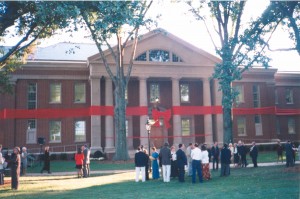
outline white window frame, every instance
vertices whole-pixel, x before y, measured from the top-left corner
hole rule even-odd
[[[181,83],[180,86],[180,97],[181,103],[190,103],[190,85],[187,83]],[[189,99],[185,100],[183,98],[183,94],[182,96],[183,91],[182,93],[183,86],[187,86],[187,98]]]
[[[62,129],[62,122],[59,120],[52,120],[50,121],[49,122],[49,139],[50,141],[48,142],[53,143],[61,143],[62,139],[62,131],[61,133]],[[60,139],[58,140],[52,139],[51,127],[51,123],[53,122],[59,122],[60,129],[58,130],[60,130],[59,133],[56,134],[59,134]]]
[[[293,93],[293,89],[289,88],[286,88],[285,92],[285,96],[286,104],[294,104]]]
[[[87,127],[86,122],[85,120],[76,120],[74,123],[74,136],[75,140],[73,141],[78,142],[86,142],[86,125]],[[83,129],[84,127],[83,132],[84,132],[83,139],[81,140],[76,139],[78,135],[77,132],[79,131],[77,131],[78,129],[76,128],[77,122],[83,122],[84,124],[84,125]]]
[[[74,103],[86,103],[86,83],[82,82],[76,82],[74,85]],[[77,101],[76,96],[77,92],[76,94],[76,86],[78,85],[83,85],[84,86],[83,89],[84,87],[83,93],[84,91],[83,95],[84,93],[84,97],[83,101]]]
[[[255,83],[252,87],[253,99],[253,104],[254,108],[256,108],[261,107],[260,92],[260,86],[256,84]],[[257,86],[257,93],[255,92],[254,91],[254,86]],[[255,101],[259,102],[258,103],[257,106],[255,106]],[[257,99],[254,99],[255,94],[257,94]]]
[[[58,104],[62,103],[62,84],[60,83],[53,82],[55,83],[50,83],[50,87],[49,91],[50,90],[49,94],[50,94],[49,98],[49,102],[52,104]],[[59,85],[60,87],[59,100],[53,100],[52,97],[52,86],[55,85]]]
[[[236,85],[235,88],[235,90],[239,93],[236,98],[236,103],[238,104],[243,103],[245,102],[244,97],[244,85],[238,84],[240,85]]]
[[[295,134],[296,132],[296,122],[294,117],[288,117],[288,134]]]
[[[244,116],[238,116],[236,120],[237,122],[237,132],[238,136],[247,136],[246,119]],[[239,124],[239,120],[243,121],[244,126],[244,130],[242,134],[240,133]]]
[[[255,123],[254,121],[255,125],[255,132],[256,136],[261,136],[263,135],[262,126],[262,120],[261,115],[256,115],[253,117],[255,117],[254,119]]]
[[[190,118],[185,117],[181,118],[181,132],[182,136],[190,136],[192,133],[192,119]],[[189,134],[184,134],[184,130],[183,121],[189,121]]]
[[[27,93],[27,108],[30,109],[36,109],[37,107],[37,83],[30,83],[28,84]],[[29,96],[28,95],[32,92],[29,92],[29,87],[30,85],[34,85],[35,87],[35,100],[33,101],[34,100],[29,100]],[[35,108],[30,108],[29,106],[29,102],[35,102]]]
[[[160,99],[160,84],[158,83],[150,83],[150,101],[151,103],[155,103],[156,101],[156,99]],[[156,92],[157,93],[153,93],[152,90],[152,86],[155,86],[153,85],[157,85],[158,90],[154,92]]]
[[[28,119],[27,122],[26,140],[26,144],[36,144],[37,142],[37,138],[36,134],[37,130],[37,120],[35,119]],[[34,122],[34,126],[33,124]]]

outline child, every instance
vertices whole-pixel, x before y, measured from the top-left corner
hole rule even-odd
[[[84,154],[82,153],[81,148],[78,148],[78,150],[76,154],[75,153],[75,158],[76,166],[78,177],[79,178],[83,176],[82,167],[83,169],[82,165],[83,167]]]

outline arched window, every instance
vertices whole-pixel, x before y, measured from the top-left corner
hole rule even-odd
[[[183,62],[183,60],[177,55],[176,54],[169,51],[164,50],[160,49],[151,49],[141,54],[135,58],[135,61],[142,61],[159,62]]]

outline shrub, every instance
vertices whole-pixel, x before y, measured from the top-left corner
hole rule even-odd
[[[65,153],[61,153],[60,156],[60,160],[67,160],[68,158],[67,159],[67,154]]]
[[[57,155],[55,154],[51,154],[50,157],[51,162],[52,160],[56,160],[57,159]]]

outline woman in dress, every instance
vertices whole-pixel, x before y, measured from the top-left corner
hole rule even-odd
[[[209,155],[207,149],[205,145],[202,145],[201,148],[201,157],[202,169],[203,179],[208,180],[212,179],[211,178],[211,176],[209,166]]]
[[[172,146],[171,149],[171,157],[172,155],[171,164],[171,174],[170,176],[174,178],[178,176],[178,172],[177,157],[175,147],[176,146]]]
[[[239,156],[238,152],[237,143],[234,143],[234,151],[233,149],[234,153],[233,151],[234,161],[234,167],[237,167],[239,164],[240,159]]]
[[[152,178],[154,179],[158,179],[159,177],[159,166],[158,161],[159,155],[155,147],[152,147],[152,153],[151,157],[152,161]]]
[[[49,150],[49,146],[47,146],[45,147],[44,156],[44,165],[41,171],[42,174],[44,170],[48,172],[50,174],[51,174],[50,169],[50,157]]]
[[[83,166],[84,154],[82,152],[81,148],[78,148],[77,153],[75,155],[75,162],[77,171],[78,177],[79,178],[83,176]]]
[[[11,160],[11,188],[16,190],[18,189],[20,173],[21,161],[20,153],[20,149],[19,147],[15,147],[13,150],[13,152]]]

